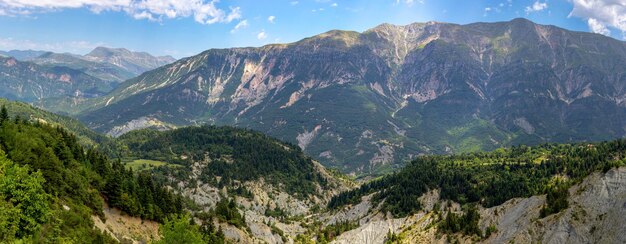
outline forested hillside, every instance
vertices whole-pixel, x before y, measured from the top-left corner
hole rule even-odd
[[[400,171],[363,185],[358,189],[340,194],[330,201],[329,208],[335,208],[350,203],[358,203],[360,197],[374,192],[373,201],[378,202],[384,200],[383,209],[399,217],[415,213],[423,207],[417,199],[428,191],[438,189],[443,199],[450,200],[463,204],[475,203],[487,207],[499,205],[510,199],[543,194],[548,194],[548,203],[543,214],[548,215],[567,207],[567,202],[562,199],[567,197],[566,189],[596,171],[607,171],[611,168],[626,165],[626,139],[613,141],[598,143],[556,144],[546,144],[534,147],[518,146],[506,149],[502,148],[491,152],[481,152],[447,156],[425,156],[417,158]]]
[[[78,143],[78,139],[63,128],[42,123],[29,121],[18,117],[9,117],[7,110],[4,106],[0,114],[0,180],[0,240],[7,241],[22,240],[29,242],[57,241],[61,242],[92,243],[112,242],[112,238],[93,228],[92,215],[103,216],[102,208],[105,201],[112,207],[120,208],[127,214],[153,220],[162,221],[169,215],[181,213],[183,209],[181,197],[165,189],[148,174],[138,174],[126,169],[117,161],[109,161],[106,156],[92,149],[85,148]]]
[[[215,177],[220,177],[220,185],[230,185],[232,181],[244,182],[257,180],[262,177],[266,182],[281,187],[289,193],[305,197],[311,194],[316,194],[315,185],[326,186],[326,179],[321,176],[310,158],[303,153],[297,146],[279,141],[257,132],[229,127],[203,126],[199,127],[187,127],[170,131],[161,132],[153,130],[145,130],[133,131],[118,138],[106,146],[107,150],[111,156],[116,156],[126,160],[146,159],[160,161],[181,166],[184,168],[163,167],[159,170],[184,172],[188,175],[194,162],[205,162],[206,166],[200,174],[202,182],[207,182],[218,185]]]

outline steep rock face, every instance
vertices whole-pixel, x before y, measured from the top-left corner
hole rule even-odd
[[[297,143],[327,166],[338,167],[345,172],[364,173],[383,169],[421,153],[445,153],[492,149],[503,145],[549,141],[602,140],[625,135],[626,69],[626,44],[600,35],[567,31],[553,26],[537,25],[522,18],[507,22],[460,25],[432,22],[398,26],[384,24],[364,32],[332,31],[289,44],[272,45],[256,48],[212,49],[144,74],[124,83],[109,95],[76,106],[84,111],[79,118],[105,133],[117,126],[148,115],[165,122],[180,125],[203,123],[229,124],[256,129],[290,142]]]
[[[487,223],[495,223],[500,231],[485,241],[493,243],[500,243],[512,240],[516,242],[567,243],[622,243],[626,241],[626,236],[624,229],[624,224],[626,213],[626,168],[622,167],[608,172],[604,176],[598,173],[589,177],[582,183],[570,189],[569,208],[559,213],[542,219],[538,219],[540,209],[545,201],[543,197],[538,197],[507,202],[501,207],[487,209],[482,213],[487,216],[482,220],[485,227]]]

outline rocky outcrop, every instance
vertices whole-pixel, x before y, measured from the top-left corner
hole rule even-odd
[[[597,173],[590,176],[580,184],[570,188],[569,207],[561,212],[544,218],[539,218],[539,211],[546,200],[543,196],[539,196],[526,199],[516,199],[494,208],[485,210],[481,215],[484,223],[495,223],[498,231],[484,242],[491,243],[500,243],[512,241],[516,243],[525,243],[530,242],[539,243],[626,243],[626,179],[626,166],[621,168],[608,171],[606,174]]]
[[[140,117],[140,118],[130,121],[124,125],[114,127],[109,132],[108,130],[107,135],[114,137],[118,137],[130,131],[135,130],[150,128],[155,129],[161,131],[173,129],[176,127],[168,124],[158,120],[158,119],[147,117]]]
[[[377,212],[375,208],[368,210],[369,215],[350,214],[360,219],[360,227],[342,234],[334,242],[339,243],[383,243],[387,234],[391,232],[400,235],[402,243],[447,243],[450,239],[465,243],[622,243],[626,242],[626,173],[626,167],[620,167],[604,173],[595,173],[589,176],[582,182],[569,189],[568,208],[557,213],[541,219],[540,211],[545,202],[545,196],[535,196],[528,198],[520,198],[512,199],[498,206],[480,209],[480,227],[483,232],[492,225],[497,230],[485,239],[456,235],[450,237],[436,232],[436,226],[431,223],[438,221],[437,217],[430,211],[435,203],[440,201],[437,191],[432,191],[419,198],[425,210],[405,218],[396,218]],[[346,213],[354,213],[370,203],[366,197],[362,202],[337,213],[335,218],[345,218]],[[452,209],[457,212],[460,208],[458,204],[453,204]]]
[[[120,243],[149,243],[154,241],[158,241],[160,238],[158,231],[159,225],[156,221],[144,220],[138,217],[132,217],[124,214],[118,209],[110,208],[105,204],[104,209],[103,207],[104,219],[94,215],[91,219],[94,223],[95,228],[103,232],[108,234]],[[71,211],[70,209],[66,209],[67,211]]]
[[[219,223],[216,219],[214,224],[222,229],[226,238],[237,243],[292,243],[298,235],[303,234],[309,230],[305,226],[315,221],[321,221],[317,211],[325,206],[333,195],[349,189],[354,185],[335,177],[317,162],[313,162],[315,168],[329,185],[323,188],[317,184],[318,194],[311,195],[305,198],[297,197],[280,190],[277,186],[267,183],[263,178],[254,181],[236,182],[239,186],[249,191],[251,196],[239,196],[228,187],[219,188],[216,186],[202,181],[202,173],[206,166],[214,161],[208,157],[203,160],[192,164],[189,177],[184,179],[169,177],[169,180],[176,184],[169,188],[180,193],[194,201],[200,209],[198,211],[207,212],[212,210],[218,202],[224,199],[234,200],[240,213],[245,218],[246,228],[240,228],[224,223]],[[286,216],[267,216],[267,210],[281,209]],[[325,221],[330,221],[330,218],[339,219],[325,214]],[[215,182],[219,182],[222,177],[216,177]]]
[[[405,218],[395,219],[379,213],[366,220],[356,229],[344,233],[331,242],[334,243],[343,244],[356,243],[384,243],[387,233],[400,231],[402,227],[406,226],[412,220]]]

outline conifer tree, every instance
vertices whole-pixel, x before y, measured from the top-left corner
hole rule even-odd
[[[5,105],[3,105],[0,111],[0,124],[4,123],[3,122],[8,120],[9,118],[7,109]]]

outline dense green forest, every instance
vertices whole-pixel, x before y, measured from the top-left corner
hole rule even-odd
[[[127,214],[153,220],[162,221],[168,216],[181,213],[183,209],[181,197],[168,191],[146,174],[137,174],[125,169],[119,161],[111,161],[104,155],[93,149],[84,148],[75,136],[62,128],[43,123],[28,121],[17,116],[10,116],[6,108],[2,107],[0,115],[0,182],[0,239],[8,241],[23,240],[36,242],[47,241],[94,243],[111,242],[110,237],[101,233],[93,228],[91,215],[103,216],[102,208],[106,201],[110,206],[120,208]]]
[[[311,159],[302,152],[299,147],[276,140],[257,132],[229,127],[202,126],[198,127],[188,127],[162,132],[151,130],[141,130],[130,132],[107,144],[103,148],[113,157],[118,157],[125,160],[146,159],[162,161],[183,166],[188,170],[193,162],[206,161],[206,166],[203,170],[200,180],[220,186],[230,186],[233,181],[248,181],[262,178],[268,183],[281,187],[287,192],[301,198],[305,198],[313,194],[317,194],[315,184],[319,184],[323,187],[327,184],[326,179],[321,176]],[[164,174],[183,176],[185,171],[178,167],[159,167],[159,171]],[[222,180],[218,183],[215,176],[221,176]]]
[[[384,211],[389,211],[395,216],[405,216],[422,209],[417,198],[431,189],[439,189],[442,198],[455,201],[462,204],[477,203],[487,207],[498,205],[510,199],[518,197],[527,197],[540,194],[548,194],[547,203],[542,212],[542,217],[557,212],[567,207],[567,188],[595,171],[606,171],[614,167],[624,165],[626,160],[626,139],[597,143],[559,144],[546,144],[533,147],[519,146],[498,149],[492,152],[480,152],[449,156],[425,156],[415,159],[398,172],[364,184],[360,188],[337,195],[328,204],[328,208],[336,208],[346,204],[358,203],[361,196],[374,193],[373,200],[377,202],[385,199],[382,207]]]

